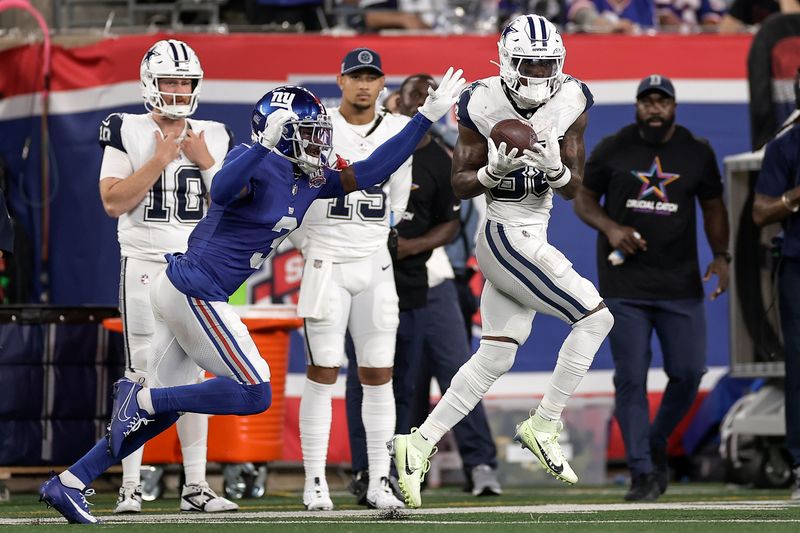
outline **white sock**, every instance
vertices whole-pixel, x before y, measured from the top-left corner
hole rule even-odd
[[[613,326],[613,317],[606,307],[588,316],[574,324],[572,330],[565,340],[559,352],[557,363],[545,393],[536,411],[542,418],[554,421],[559,420],[567,402],[578,386],[590,367],[595,354]]]
[[[315,478],[319,478],[321,484],[326,485],[325,470],[332,417],[332,394],[334,385],[318,383],[306,378],[299,409],[299,420],[301,444],[305,474],[305,489],[313,488]]]
[[[86,487],[84,483],[78,478],[68,470],[67,470],[58,475],[63,485],[71,488],[75,488],[79,490],[84,490]]]
[[[511,368],[518,347],[515,343],[482,340],[478,350],[459,370],[453,378],[450,386],[424,423],[420,426],[419,431],[427,440],[435,444],[479,403],[494,382]]]
[[[380,385],[368,385],[362,384],[363,395],[361,413],[366,435],[369,475],[369,483],[368,490],[380,489],[381,477],[389,477],[390,459],[385,443],[391,439],[395,429],[396,421],[395,401],[393,392],[392,379],[388,382]]]
[[[182,451],[185,480],[185,484],[198,484],[206,479],[206,468],[208,425],[208,415],[195,413],[184,413],[176,423],[177,429]]]
[[[139,485],[141,480],[141,468],[144,446],[143,446],[138,449],[126,457],[121,461],[123,473],[122,482],[123,485]]]
[[[140,408],[145,410],[149,415],[154,415],[155,413],[149,388],[144,386],[137,394],[137,401]]]

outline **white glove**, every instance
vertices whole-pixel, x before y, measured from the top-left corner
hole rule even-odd
[[[270,151],[280,142],[285,124],[291,120],[297,120],[298,118],[294,112],[284,109],[280,109],[270,114],[267,118],[267,125],[256,140],[260,144]]]
[[[525,150],[524,154],[532,161],[533,165],[541,170],[548,178],[552,178],[558,175],[562,170],[564,165],[561,160],[560,148],[557,135],[556,129],[552,128],[545,137],[545,146],[537,142],[530,150]]]
[[[418,111],[431,121],[436,122],[448,112],[457,101],[460,93],[467,81],[461,77],[463,70],[459,69],[454,72],[453,67],[449,67],[448,71],[444,75],[438,87],[435,91],[430,87],[428,89],[428,96]]]
[[[530,158],[525,155],[517,157],[518,149],[515,147],[507,152],[507,146],[505,142],[501,142],[499,146],[495,146],[494,141],[491,138],[487,139],[488,145],[488,161],[486,166],[478,170],[478,179],[486,188],[491,188],[497,185],[501,179],[516,170],[523,168],[532,164]]]

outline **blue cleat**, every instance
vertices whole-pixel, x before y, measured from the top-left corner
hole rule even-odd
[[[52,507],[71,523],[88,524],[96,524],[100,522],[91,512],[86,496],[94,495],[94,489],[88,488],[81,490],[65,486],[54,472],[52,477],[41,485],[39,491],[40,497],[39,501],[46,503],[48,507]]]
[[[128,436],[150,422],[154,421],[146,411],[138,407],[137,393],[143,388],[141,384],[134,382],[127,378],[121,378],[114,385],[112,414],[107,436],[109,454],[114,458],[118,458],[123,441]]]

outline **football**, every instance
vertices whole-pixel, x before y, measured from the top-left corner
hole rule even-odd
[[[530,123],[521,119],[507,119],[497,122],[490,132],[490,136],[496,146],[499,146],[501,142],[506,142],[506,153],[513,148],[518,148],[517,156],[521,155],[523,150],[531,148],[538,140],[536,133]]]

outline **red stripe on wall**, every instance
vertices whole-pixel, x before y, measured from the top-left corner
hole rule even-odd
[[[335,37],[326,36],[237,34],[224,36],[191,34],[168,36],[186,41],[199,54],[207,79],[284,80],[291,75],[333,75],[338,71],[342,57],[352,48],[365,46],[380,52],[386,75],[404,76],[423,71],[439,75],[452,65],[464,68],[467,78],[471,80],[497,74],[497,67],[488,62],[497,59],[496,36],[447,36],[386,37],[376,36]],[[651,36],[567,35],[564,40],[568,50],[565,71],[577,77],[588,80],[637,79],[654,72],[677,78],[742,79],[746,77],[746,60],[752,37],[748,35],[723,36],[715,35],[667,35]],[[87,88],[138,79],[141,58],[152,44],[166,34],[126,36],[103,40],[91,45],[75,48],[53,47],[52,90],[61,91]],[[41,45],[29,45],[0,52],[0,92],[7,97],[41,90]]]

